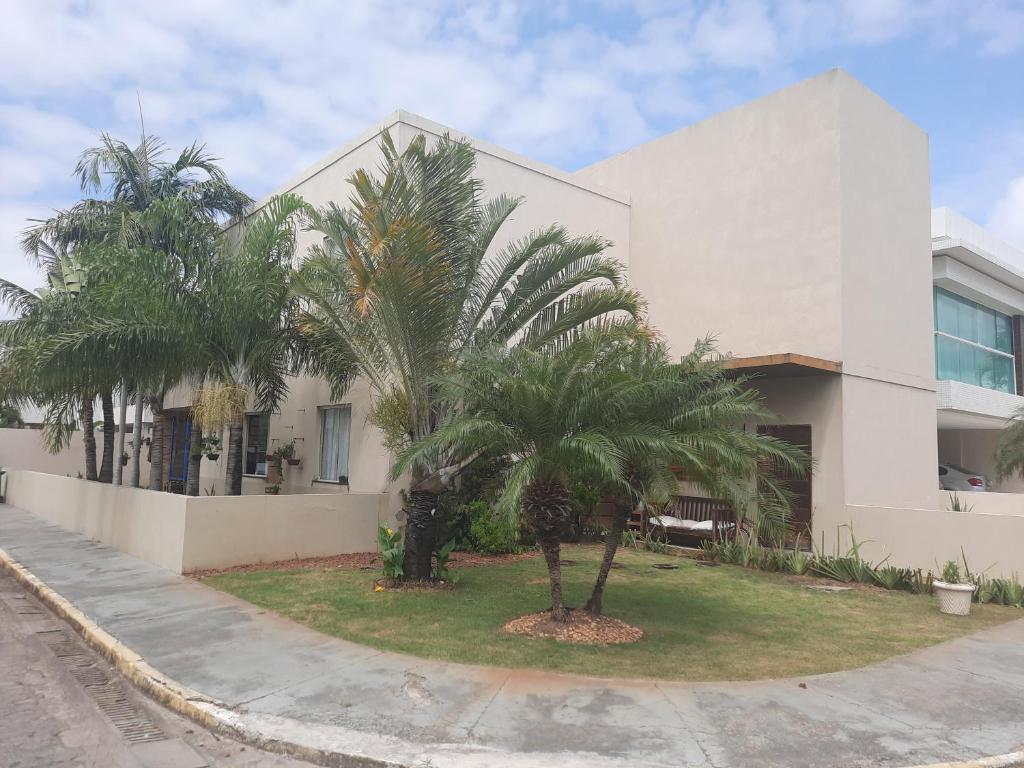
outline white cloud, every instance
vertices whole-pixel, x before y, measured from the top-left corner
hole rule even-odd
[[[682,123],[750,97],[779,82],[800,57],[836,47],[864,46],[914,35],[958,36],[983,55],[1000,56],[1018,50],[1024,40],[1024,9],[1012,0],[705,0],[610,0],[582,5],[564,0],[535,5],[506,0],[431,0],[334,3],[329,0],[194,0],[126,5],[118,0],[6,0],[0,34],[0,71],[4,72],[0,114],[0,215],[39,214],[76,194],[71,172],[80,149],[93,144],[99,128],[130,140],[138,134],[138,99],[142,102],[147,130],[159,134],[173,151],[197,139],[219,156],[236,181],[257,197],[396,108],[403,107],[547,161],[569,166],[620,150],[651,136],[662,123]],[[9,228],[0,230],[0,275],[20,268],[10,255]]]
[[[1024,252],[1024,175],[1011,180],[1003,196],[994,206],[987,222],[987,226],[1009,243]]]

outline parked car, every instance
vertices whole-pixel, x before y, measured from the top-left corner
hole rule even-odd
[[[983,475],[953,464],[938,464],[938,470],[940,487],[942,490],[955,491],[981,492],[990,490],[990,484],[987,478]]]

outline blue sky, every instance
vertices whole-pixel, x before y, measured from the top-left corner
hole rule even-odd
[[[32,287],[38,282],[16,244],[25,220],[71,204],[78,194],[71,172],[78,154],[102,129],[127,139],[138,135],[138,99],[142,102],[147,128],[177,149],[197,138],[219,157],[236,182],[256,198],[399,106],[569,170],[838,65],[851,72],[930,133],[934,204],[955,207],[1024,250],[1024,0],[719,0],[663,2],[511,2],[427,0],[402,2],[215,0],[125,3],[113,1],[6,0],[0,41],[0,274]]]

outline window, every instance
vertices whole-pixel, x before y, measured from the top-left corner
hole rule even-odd
[[[246,414],[246,430],[245,445],[244,474],[265,476],[267,472],[267,454],[270,413],[265,413]]]
[[[346,483],[347,485],[351,418],[351,410],[349,406],[334,406],[320,409],[321,415],[321,445],[319,479],[324,481]]]
[[[952,380],[1009,393],[1016,393],[1011,322],[1010,317],[936,286],[934,291],[936,378],[942,380]]]

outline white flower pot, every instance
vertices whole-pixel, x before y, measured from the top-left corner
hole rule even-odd
[[[939,599],[940,611],[945,614],[965,616],[969,614],[975,585],[969,584],[955,584],[936,580],[933,584],[934,591]]]

